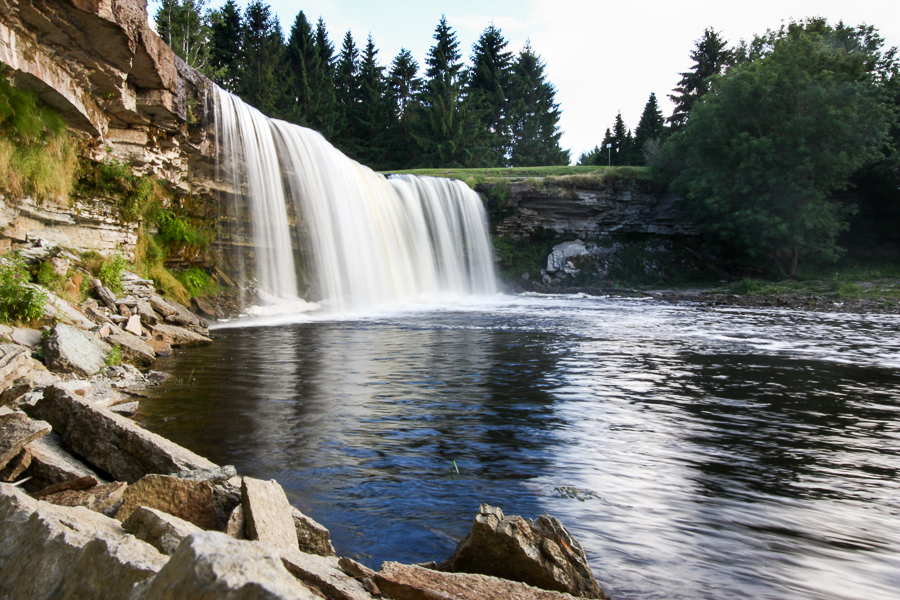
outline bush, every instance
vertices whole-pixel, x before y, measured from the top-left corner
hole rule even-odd
[[[219,291],[219,286],[210,276],[206,271],[195,267],[182,272],[175,275],[175,277],[185,288],[191,297],[206,295],[216,295]]]
[[[17,257],[7,257],[0,262],[0,318],[3,322],[16,321],[35,321],[42,317],[44,308],[48,299],[46,291],[29,283],[30,277],[23,261]]]
[[[104,261],[101,266],[97,275],[101,282],[112,291],[117,294],[122,292],[121,276],[127,265],[127,262],[121,254],[115,253],[112,257]]]

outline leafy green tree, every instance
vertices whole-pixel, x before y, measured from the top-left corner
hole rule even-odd
[[[545,64],[533,50],[529,41],[514,62],[510,109],[512,144],[509,163],[513,166],[533,166],[564,165],[569,163],[569,151],[561,149],[559,143],[562,132],[559,130],[558,123],[561,113],[555,99],[556,88],[544,77]]]
[[[647,144],[661,139],[664,133],[665,125],[665,120],[658,105],[655,93],[651,93],[643,112],[638,125],[635,130],[633,144],[635,150],[634,157],[634,164],[641,165],[645,164],[644,153],[644,149]]]
[[[694,64],[688,72],[681,73],[682,77],[674,91],[669,97],[675,104],[675,108],[668,120],[673,130],[678,130],[684,125],[695,103],[706,94],[709,89],[712,78],[724,72],[726,68],[735,62],[735,52],[727,48],[727,44],[716,31],[708,27],[704,32],[703,37],[695,42],[696,48],[690,53]]]
[[[160,6],[154,16],[158,34],[173,50],[180,57],[189,65],[200,70],[206,69],[209,53],[209,47],[210,31],[208,17],[204,10],[208,0],[161,0]]]
[[[494,152],[498,165],[506,164],[510,152],[511,138],[510,124],[508,116],[509,98],[512,82],[512,70],[513,54],[505,50],[509,43],[503,38],[501,30],[491,24],[482,34],[473,47],[472,66],[468,80],[468,93],[483,111],[482,124],[488,133],[490,146]]]
[[[833,28],[821,19],[793,22],[754,41],[755,54],[713,81],[712,89],[693,108],[683,130],[669,139],[674,153],[684,157],[684,166],[671,188],[685,198],[685,207],[699,226],[722,247],[752,257],[769,257],[784,275],[796,276],[800,255],[821,260],[835,259],[841,252],[836,243],[838,235],[847,228],[847,214],[852,209],[834,199],[833,193],[846,188],[853,173],[863,166],[881,158],[891,122],[897,118],[885,100],[873,66],[880,60],[865,43],[865,35],[849,35],[845,27]]]
[[[240,12],[235,0],[227,0],[221,9],[211,12],[210,53],[209,61],[210,71],[209,77],[223,88],[231,92],[235,92],[237,83],[238,67],[241,61],[241,19]]]
[[[472,167],[491,163],[491,154],[481,122],[482,114],[471,100],[464,95],[461,57],[456,36],[447,23],[446,17],[442,16],[434,35],[435,43],[430,50],[427,59],[426,84],[420,97],[421,107],[421,117],[417,122],[415,137],[423,152],[421,166]]]
[[[391,120],[391,128],[388,135],[388,149],[392,164],[390,168],[405,168],[414,165],[417,154],[416,142],[413,133],[418,115],[418,97],[422,87],[422,80],[418,76],[419,66],[411,52],[402,47],[400,51],[393,61],[388,78],[388,96],[393,114]]]
[[[236,90],[243,100],[268,115],[274,115],[282,108],[285,91],[284,46],[282,31],[278,22],[271,13],[270,7],[259,0],[252,0],[245,11],[242,33],[242,59],[238,69],[239,79],[236,86]]]

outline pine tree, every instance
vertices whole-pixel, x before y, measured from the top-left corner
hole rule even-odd
[[[645,164],[644,151],[645,145],[649,142],[660,139],[663,135],[665,121],[656,99],[655,93],[651,93],[643,112],[638,125],[634,132],[635,164],[641,165]]]
[[[292,122],[319,130],[327,137],[332,133],[334,118],[334,92],[332,80],[326,75],[311,25],[302,11],[296,17],[286,51],[288,73],[288,96],[289,102],[283,114],[284,118]]]
[[[261,0],[253,0],[246,8],[242,32],[242,59],[239,69],[239,81],[236,89],[244,101],[268,115],[275,115],[283,105],[284,90],[284,48],[282,31],[279,24],[272,14],[268,5],[263,4]]]
[[[612,130],[607,129],[606,134],[602,143],[604,149],[608,144],[612,146],[609,148],[610,164],[614,166],[623,166],[635,164],[635,150],[634,139],[630,131],[625,125],[620,112],[616,116]]]
[[[704,32],[703,37],[695,42],[696,48],[691,53],[691,59],[695,62],[690,71],[681,73],[682,78],[669,97],[676,105],[672,115],[668,119],[673,131],[678,130],[684,125],[694,104],[709,90],[710,82],[713,76],[722,74],[726,68],[734,63],[735,53],[726,47],[727,43],[712,28],[707,28]]]
[[[512,117],[511,129],[512,141],[510,160],[511,166],[530,166],[563,165],[569,163],[569,151],[561,149],[559,145],[561,134],[558,125],[560,114],[559,105],[555,101],[556,88],[546,80],[544,73],[545,66],[528,41],[514,63],[510,113]]]
[[[509,97],[512,79],[512,53],[504,51],[508,43],[503,37],[500,29],[491,24],[482,34],[473,47],[472,64],[468,84],[468,92],[483,111],[482,123],[488,133],[491,147],[494,151],[498,165],[507,164],[511,143],[510,123],[507,114],[509,106]]]
[[[386,163],[386,139],[391,117],[390,105],[387,97],[387,87],[383,72],[385,68],[377,64],[377,51],[370,33],[360,63],[359,75],[360,101],[358,114],[359,156],[361,161],[375,168],[383,168]]]
[[[416,154],[416,145],[413,135],[413,131],[418,114],[418,96],[422,87],[422,80],[417,77],[419,67],[411,52],[401,47],[400,53],[394,58],[388,78],[388,93],[393,114],[391,119],[392,123],[388,141],[388,152],[393,168],[405,168],[413,165]]]
[[[434,33],[435,44],[430,50],[425,62],[428,66],[425,86],[421,95],[421,117],[417,122],[415,137],[423,152],[421,159],[421,166],[466,167],[482,166],[491,163],[491,154],[481,122],[482,113],[463,92],[463,78],[461,56],[456,35],[449,26],[443,15]]]
[[[234,93],[236,89],[238,66],[241,60],[241,16],[235,0],[228,0],[221,9],[213,12],[211,28],[210,55],[211,79],[223,88]]]
[[[320,15],[317,22],[316,31],[316,47],[319,53],[320,61],[323,67],[326,76],[333,81],[335,75],[334,70],[335,61],[334,60],[334,46],[328,36],[325,22]]]
[[[335,66],[335,94],[338,106],[338,115],[334,140],[335,144],[346,153],[355,156],[358,150],[358,118],[360,98],[359,72],[359,53],[349,29],[344,37],[342,47]]]

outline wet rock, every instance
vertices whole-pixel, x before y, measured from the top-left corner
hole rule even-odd
[[[296,531],[299,548],[302,552],[328,557],[335,556],[335,551],[330,541],[330,534],[329,530],[294,507],[291,507],[291,513]]]
[[[31,491],[41,490],[54,485],[62,484],[83,478],[89,477],[99,483],[106,483],[105,479],[79,459],[73,456],[63,448],[61,438],[57,432],[52,432],[48,435],[32,442],[27,446],[32,455],[32,461],[25,474],[33,479],[26,484],[26,489]]]
[[[107,343],[118,346],[120,348],[123,358],[129,362],[142,366],[148,366],[152,365],[156,358],[156,352],[153,346],[136,335],[126,331],[120,334],[110,335],[107,339]]]
[[[291,507],[284,491],[276,480],[264,481],[244,476],[241,486],[241,494],[245,525],[245,532],[249,540],[257,540],[269,543],[280,549],[298,549],[298,539],[292,515]]]
[[[60,435],[64,444],[73,451],[117,479],[131,483],[150,473],[172,473],[190,469],[216,468],[215,464],[166,439],[147,431],[128,419],[92,404],[54,385],[45,389],[44,397],[30,410],[35,417],[46,419]]]
[[[478,573],[522,582],[547,590],[554,590],[588,598],[607,598],[589,569],[582,547],[558,520],[543,514],[535,523],[518,516],[505,517],[501,509],[482,503],[471,532],[458,545],[454,555],[437,566],[440,570],[459,573]]]
[[[117,520],[125,521],[140,506],[157,509],[189,522],[202,529],[218,529],[219,523],[216,514],[212,488],[208,482],[184,480],[173,476],[157,475],[147,475],[129,487],[123,498],[123,502],[116,515]]]
[[[151,325],[148,327],[154,339],[154,340],[166,342],[173,347],[182,347],[211,344],[212,340],[207,337],[184,328],[169,324],[160,323]]]
[[[372,596],[363,583],[348,575],[339,565],[339,560],[334,557],[325,557],[309,554],[294,549],[280,551],[281,560],[288,572],[312,589],[316,590],[324,597],[335,600],[371,600]]]
[[[290,575],[281,562],[280,558],[274,549],[256,543],[236,540],[218,532],[199,532],[186,537],[146,591],[143,600],[177,600],[188,598],[199,600],[322,600]]]
[[[210,324],[206,320],[193,313],[188,309],[174,300],[169,300],[168,303],[176,312],[165,317],[166,321],[186,326],[191,325],[207,328]]]
[[[181,540],[191,534],[202,531],[201,529],[189,522],[167,513],[150,507],[140,506],[122,523],[123,529],[136,537],[150,544],[163,554],[170,555],[174,553]]]
[[[105,367],[105,360],[110,350],[109,346],[101,341],[92,339],[84,333],[70,326],[63,324],[58,324],[53,329],[49,337],[44,340],[44,355],[47,366],[55,370],[74,373],[82,376],[89,377],[96,374]]]
[[[385,562],[382,566],[381,571],[375,574],[374,579],[380,590],[395,600],[450,600],[573,600],[573,595],[540,589],[522,583],[479,574],[446,573],[411,565],[405,565],[393,562]]]
[[[129,597],[137,585],[153,576],[165,564],[165,558],[149,545],[127,535],[118,522],[82,507],[73,508],[57,506],[31,498],[12,486],[0,483],[0,566],[0,590],[5,598],[84,598],[117,600]]]
[[[22,450],[11,460],[7,464],[0,472],[0,481],[10,483],[15,481],[30,465],[32,459],[32,455],[27,447]]]
[[[128,486],[123,482],[114,482],[108,484],[98,485],[81,490],[71,489],[43,495],[40,500],[57,505],[71,507],[81,506],[96,512],[103,513],[118,504],[123,498]]]
[[[50,433],[51,427],[49,423],[39,420],[33,420],[21,413],[11,413],[4,415],[0,415],[0,469],[2,469],[22,451],[25,446],[34,440]]]
[[[148,344],[152,347],[157,357],[168,357],[172,356],[173,352],[172,347],[168,342],[160,340],[148,340]]]
[[[14,343],[32,348],[39,347],[42,343],[42,335],[40,331],[28,328],[14,328],[12,333],[11,338]]]

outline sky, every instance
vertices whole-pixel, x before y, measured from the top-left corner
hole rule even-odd
[[[667,96],[680,80],[680,73],[691,68],[690,53],[706,27],[712,27],[733,44],[795,19],[818,16],[852,25],[867,24],[877,27],[889,46],[900,46],[900,11],[895,0],[755,0],[751,2],[732,2],[721,0],[620,0],[612,3],[599,0],[457,0],[440,2],[425,0],[267,0],[287,36],[300,9],[312,23],[321,15],[336,49],[349,29],[358,47],[362,48],[371,32],[381,66],[389,66],[402,47],[410,50],[419,64],[421,76],[436,26],[443,14],[456,35],[467,63],[474,43],[489,24],[499,27],[509,43],[508,50],[518,52],[528,39],[545,62],[547,79],[557,87],[556,99],[561,109],[562,148],[570,149],[573,162],[584,152],[599,144],[620,110],[627,127],[635,128],[651,92],[655,93],[665,116],[671,114],[672,104]],[[148,10],[152,20],[159,2],[150,0]],[[207,7],[220,7],[225,0],[208,0]],[[242,10],[250,0],[236,0]]]

